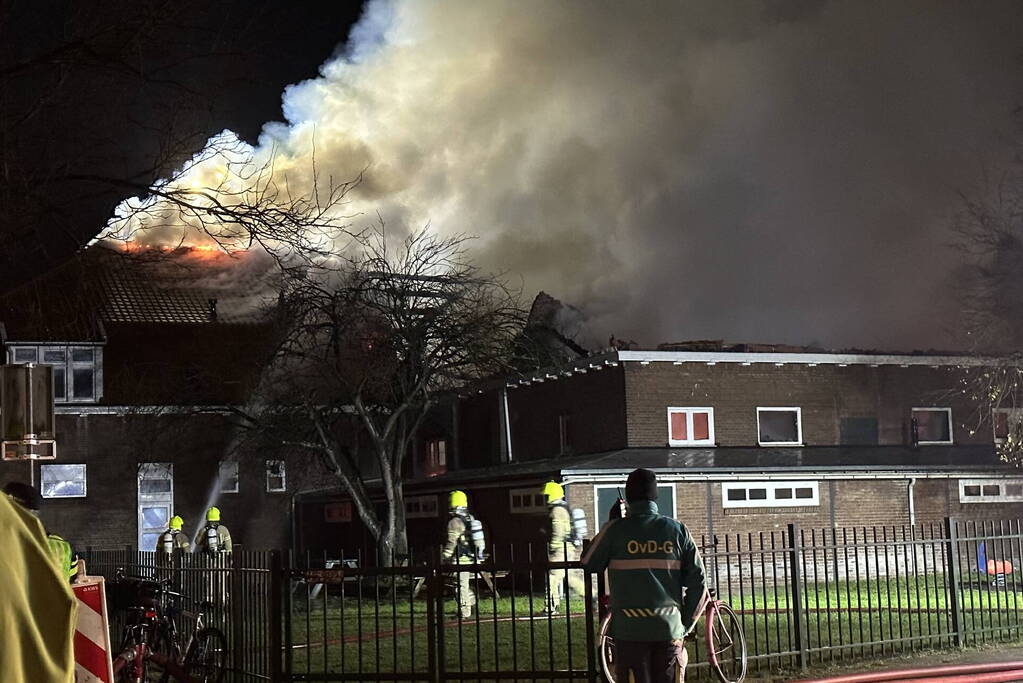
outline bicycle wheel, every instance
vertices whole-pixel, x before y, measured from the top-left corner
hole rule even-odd
[[[747,656],[746,643],[741,623],[733,610],[727,604],[717,603],[708,616],[708,623],[706,629],[706,640],[709,662],[712,669],[722,683],[738,683],[743,680],[747,672]]]
[[[224,675],[226,666],[227,648],[226,638],[220,630],[214,627],[208,627],[199,631],[195,636],[185,655],[184,666],[190,676],[201,683],[220,683]]]
[[[609,634],[610,620],[611,616],[609,612],[602,621],[599,632],[598,643],[600,662],[605,679],[610,683],[616,683],[615,672],[615,655],[614,640]]]

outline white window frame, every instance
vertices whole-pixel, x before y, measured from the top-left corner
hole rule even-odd
[[[547,506],[546,502],[539,504],[535,503],[538,495],[542,499],[544,498],[539,485],[534,487],[511,489],[508,492],[509,511],[513,514],[536,514],[545,513]],[[529,506],[514,506],[513,501],[515,495],[530,495],[533,504]]]
[[[954,437],[952,417],[952,409],[949,407],[913,407],[911,410],[911,418],[914,418],[913,413],[918,412],[945,412],[946,414],[949,438],[947,441],[929,441],[919,440],[915,443],[919,445],[954,445]]]
[[[758,445],[774,447],[781,446],[804,446],[803,441],[801,411],[800,407],[759,406],[756,408],[757,418],[757,435]],[[762,412],[780,412],[783,411],[794,411],[796,416],[797,440],[788,442],[779,441],[775,442],[770,441],[766,442],[761,440],[760,416]]]
[[[714,409],[709,407],[667,407],[667,420],[668,442],[669,446],[713,446],[715,442],[714,419]],[[672,438],[671,429],[671,415],[683,412],[686,416],[687,437],[693,435],[693,414],[703,412],[708,413],[708,439],[695,439],[691,438],[683,440]]]
[[[814,480],[794,480],[792,481],[757,481],[725,482],[721,483],[721,495],[722,507],[726,509],[739,508],[811,507],[819,507],[820,503],[819,482]],[[732,490],[748,490],[751,489],[767,489],[767,498],[762,500],[728,500],[728,492]],[[796,488],[813,488],[813,497],[809,499],[797,499],[794,495]],[[793,497],[786,499],[776,499],[775,492],[780,489],[793,489]]]
[[[267,459],[265,462],[265,490],[269,493],[287,492],[286,469],[286,464],[284,460],[280,459]],[[271,475],[271,463],[280,463],[280,478],[282,483],[281,488],[271,488],[270,482],[271,476],[278,476],[275,474]]]
[[[620,490],[624,496],[625,484],[595,484],[593,487],[593,516],[598,529],[608,520],[599,518],[599,495],[598,491],[601,489],[613,489]],[[669,515],[665,510],[658,510],[659,514],[671,517],[677,520],[677,488],[674,482],[662,482],[657,484],[658,488],[670,486],[672,495],[672,508]]]
[[[440,511],[439,496],[435,494],[431,495],[423,495],[406,497],[404,501],[406,509],[405,517],[409,519],[422,518],[435,518],[439,517]],[[432,505],[432,510],[423,510],[422,503],[428,503]],[[419,509],[412,511],[410,507],[412,503],[418,503]]]
[[[218,466],[218,485],[220,493],[231,494],[235,494],[239,493],[240,483],[240,473],[239,462],[236,460],[222,460]],[[234,488],[230,489],[224,488],[224,470],[225,466],[233,466],[234,480]]]
[[[1018,485],[1023,486],[1023,479],[960,479],[959,484],[959,502],[967,504],[972,503],[1000,503],[1023,502],[1023,493],[1016,495],[1010,495],[1006,493],[1006,487],[1010,485]],[[999,485],[1001,492],[997,495],[983,495],[983,486]],[[965,491],[967,486],[981,486],[981,496],[966,496]]]
[[[102,399],[103,389],[103,349],[101,345],[78,344],[24,344],[12,343],[7,346],[8,351],[7,356],[8,362],[14,364],[23,364],[29,361],[15,361],[16,352],[21,349],[31,349],[35,351],[36,364],[62,368],[64,372],[64,398],[58,398],[55,391],[54,402],[60,404],[97,403]],[[72,397],[74,368],[91,368],[93,372],[93,388],[91,397],[83,398]],[[64,351],[64,363],[45,362],[41,361],[44,351],[60,350]],[[93,362],[76,362],[72,360],[73,352],[80,350],[91,350],[93,354]]]
[[[83,498],[87,497],[87,465],[83,463],[56,463],[52,464],[40,464],[40,494],[42,498],[49,499],[74,498]],[[81,468],[81,479],[84,492],[80,495],[76,494],[72,495],[47,495],[45,485],[45,479],[44,472],[50,467],[77,467]]]

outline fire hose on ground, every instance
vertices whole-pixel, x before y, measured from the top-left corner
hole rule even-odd
[[[1006,662],[944,666],[853,674],[815,679],[803,679],[791,683],[872,683],[906,681],[914,683],[1009,683],[1013,681],[1023,681],[1023,660]]]

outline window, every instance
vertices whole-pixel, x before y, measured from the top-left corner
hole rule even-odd
[[[801,409],[797,407],[793,408],[771,407],[757,407],[758,431],[758,443],[762,445],[783,446],[795,446],[802,445],[801,420]]]
[[[681,408],[669,407],[668,412],[668,442],[670,446],[710,445],[714,445],[714,425],[712,408]]]
[[[438,498],[436,495],[416,496],[405,498],[406,518],[433,518],[438,517],[439,512],[438,503]]]
[[[69,346],[23,346],[11,345],[9,349],[8,356],[11,363],[37,363],[51,366],[53,370],[54,386],[54,400],[59,403],[74,402],[94,402],[99,400],[102,394],[102,351],[99,347]]]
[[[816,481],[788,481],[786,482],[756,482],[722,483],[722,503],[724,508],[788,507],[819,506],[819,487]]]
[[[952,417],[950,408],[913,408],[911,421],[913,433],[913,443],[922,445],[952,444]]]
[[[1023,502],[1023,479],[1001,479],[999,480],[959,480],[960,503],[990,503]]]
[[[624,481],[619,485],[610,485],[602,484],[594,485],[594,512],[596,517],[590,524],[590,529],[600,529],[609,519],[610,511],[620,495],[624,495]],[[674,518],[676,514],[675,488],[673,483],[657,485],[657,498],[656,503],[660,514]]]
[[[425,447],[425,456],[423,460],[422,475],[428,477],[438,476],[447,472],[446,453],[446,440],[442,439],[433,439],[426,442]]]
[[[510,511],[517,514],[532,514],[545,512],[547,507],[545,497],[541,491],[539,486],[535,487],[518,489],[513,489],[509,491]]]
[[[221,493],[239,493],[239,463],[236,461],[222,461],[219,465],[219,472],[218,476]]]
[[[155,550],[159,536],[166,530],[168,522],[173,512],[173,465],[168,463],[140,463],[138,470],[138,539],[139,549],[149,551]]]
[[[879,444],[878,429],[878,421],[876,417],[842,417],[840,421],[840,445],[868,445],[875,446]]]
[[[266,492],[281,492],[286,491],[286,486],[285,463],[283,460],[266,460]]]
[[[347,523],[352,521],[352,504],[349,500],[344,502],[328,503],[324,505],[324,521],[328,523]]]
[[[1019,431],[1021,421],[1023,421],[1023,410],[1010,408],[998,408],[993,411],[992,419],[995,443],[1005,443],[1009,436]]]
[[[57,498],[86,497],[87,490],[86,481],[86,464],[55,464],[53,465],[41,465],[41,494],[43,498]]]

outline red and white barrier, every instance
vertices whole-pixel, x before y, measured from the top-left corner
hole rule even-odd
[[[113,676],[109,630],[109,621],[105,595],[104,577],[80,576],[72,587],[78,602],[78,621],[74,638],[75,670],[76,683],[113,683]]]

